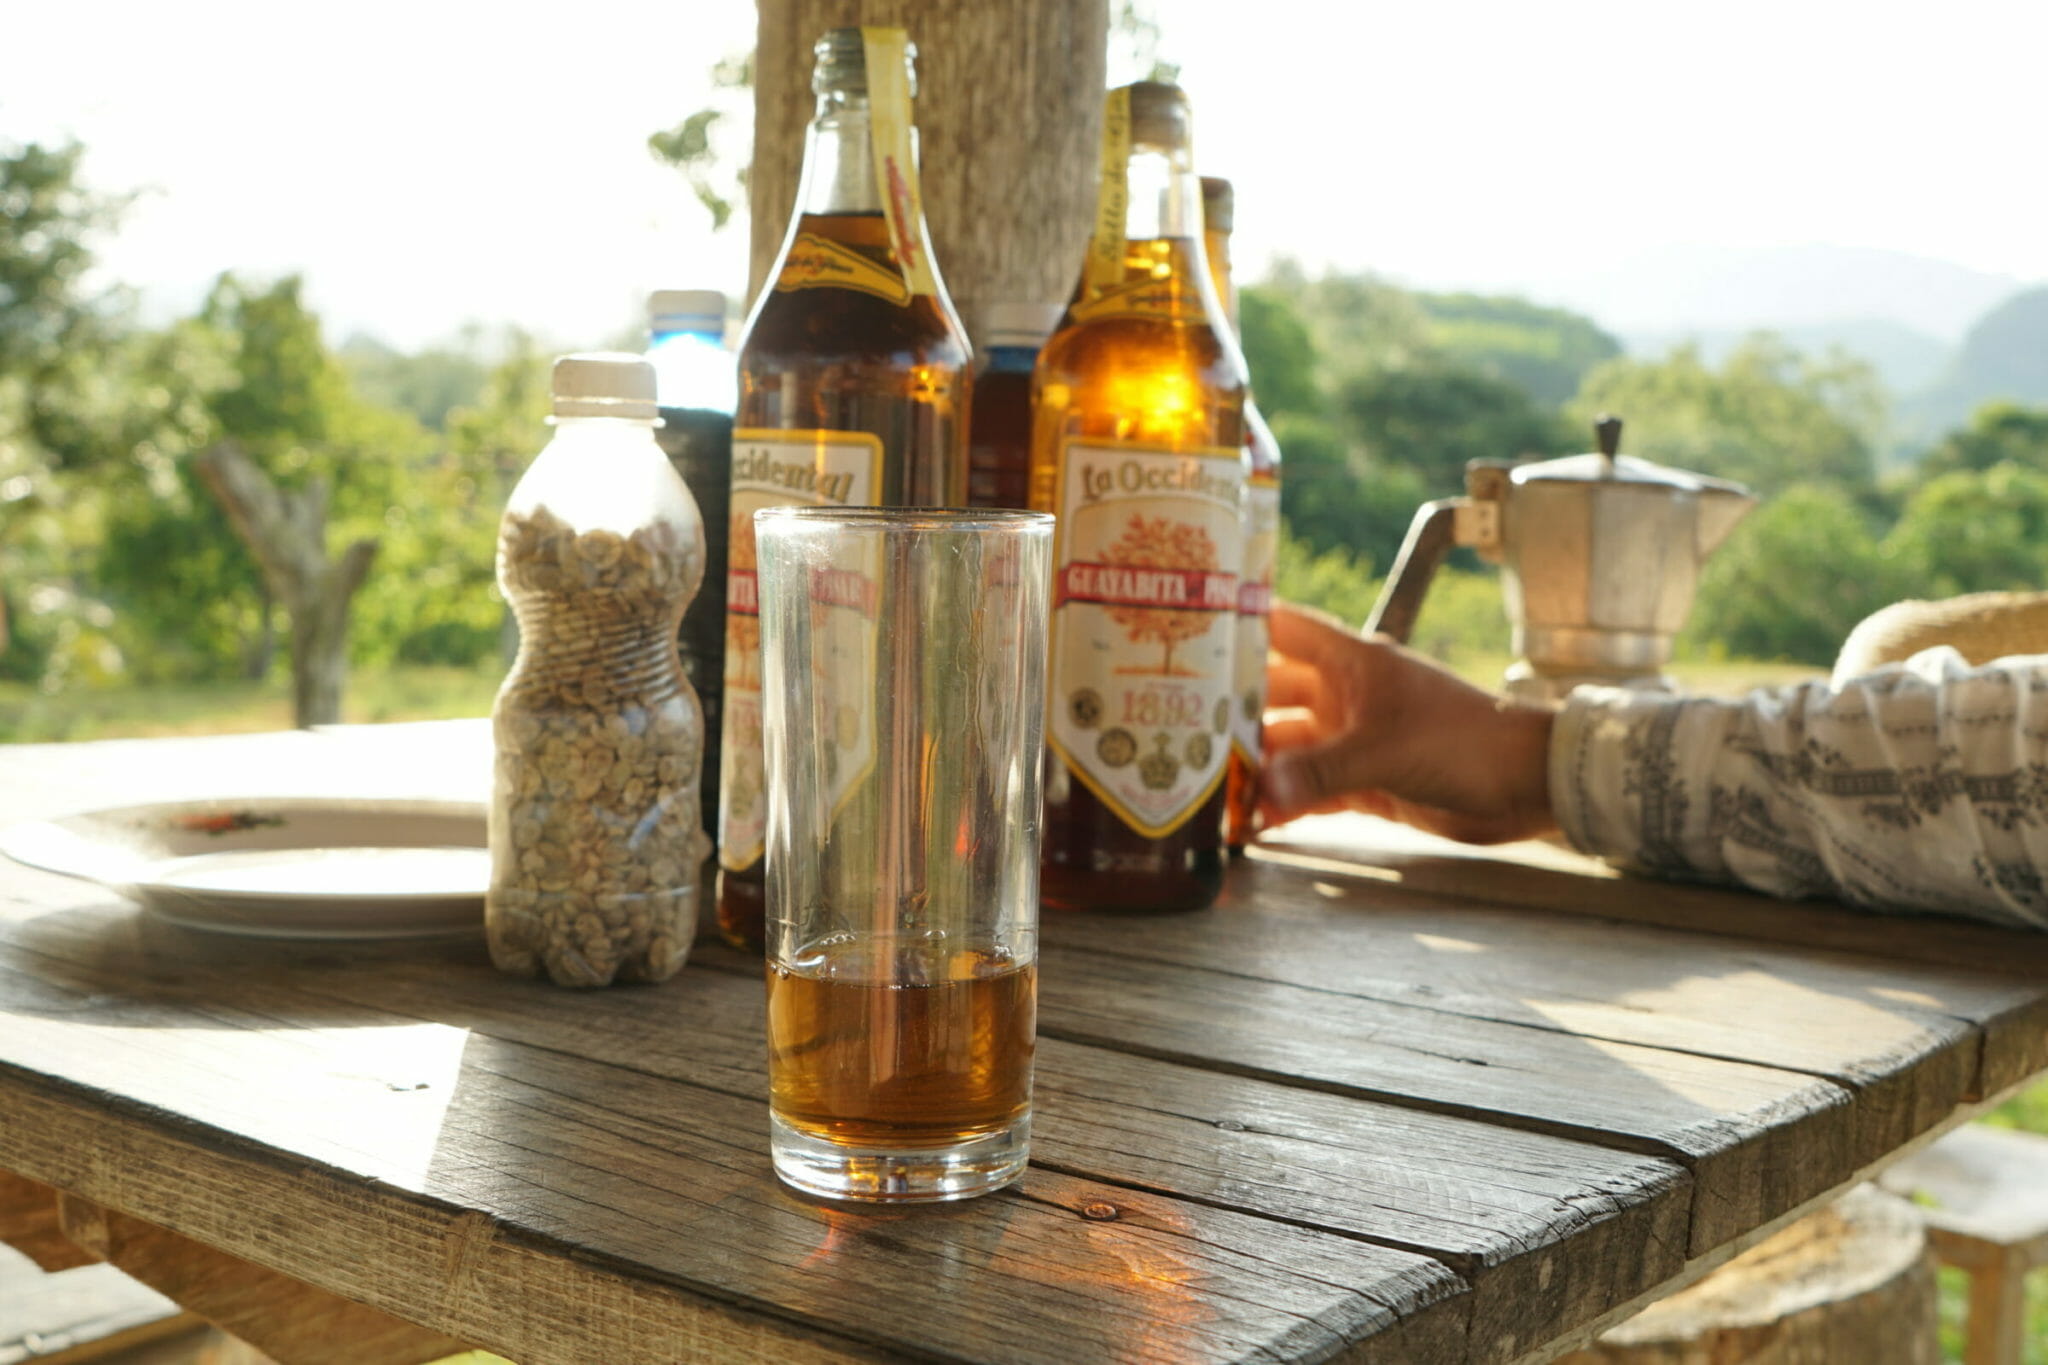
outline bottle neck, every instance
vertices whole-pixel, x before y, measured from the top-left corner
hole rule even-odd
[[[1208,270],[1215,293],[1227,319],[1235,331],[1239,325],[1239,294],[1233,278],[1230,251],[1230,232],[1205,228],[1205,244]]]
[[[1127,195],[1125,226],[1126,239],[1131,241],[1176,238],[1199,240],[1202,230],[1200,189],[1185,149],[1166,149],[1140,145],[1131,150],[1126,173]]]
[[[816,114],[809,128],[797,202],[802,213],[814,215],[877,213],[884,209],[875,176],[872,150],[870,100],[865,92],[827,91],[819,95]]]

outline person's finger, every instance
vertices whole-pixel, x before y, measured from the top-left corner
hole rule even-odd
[[[1321,672],[1308,664],[1283,658],[1268,662],[1266,704],[1269,708],[1300,707],[1315,708],[1324,698],[1326,691]]]
[[[1263,727],[1262,737],[1264,751],[1268,756],[1285,749],[1300,748],[1318,743],[1327,737],[1327,730],[1310,715],[1299,710],[1269,711]]]
[[[1275,751],[1267,760],[1262,777],[1262,788],[1281,819],[1381,784],[1382,768],[1378,745],[1363,741],[1354,733],[1343,733],[1314,743]]]
[[[1326,670],[1354,666],[1363,638],[1327,614],[1280,601],[1273,605],[1269,618],[1269,647],[1282,655]]]

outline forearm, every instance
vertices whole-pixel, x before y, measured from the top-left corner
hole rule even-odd
[[[1560,827],[1577,847],[1647,873],[1741,883],[1780,896],[1831,895],[1871,908],[1946,913],[2048,929],[2048,709],[2048,659],[1971,670],[1944,650],[1834,690],[1819,682],[1723,702],[1595,689],[1577,692],[1556,720],[1549,752],[1551,801]]]

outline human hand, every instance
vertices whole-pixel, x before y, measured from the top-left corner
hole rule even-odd
[[[1384,637],[1365,638],[1320,613],[1276,602],[1272,612],[1267,706],[1281,712],[1266,719],[1260,812],[1267,827],[1310,813],[1349,809],[1384,816],[1463,842],[1490,843],[1533,837],[1556,828],[1548,793],[1548,748],[1554,710],[1546,706],[1511,702],[1467,684],[1446,669]]]

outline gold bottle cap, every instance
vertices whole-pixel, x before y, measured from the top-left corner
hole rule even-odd
[[[1187,96],[1178,86],[1163,82],[1141,81],[1128,86],[1132,143],[1172,149],[1186,149],[1191,142],[1191,116]]]

